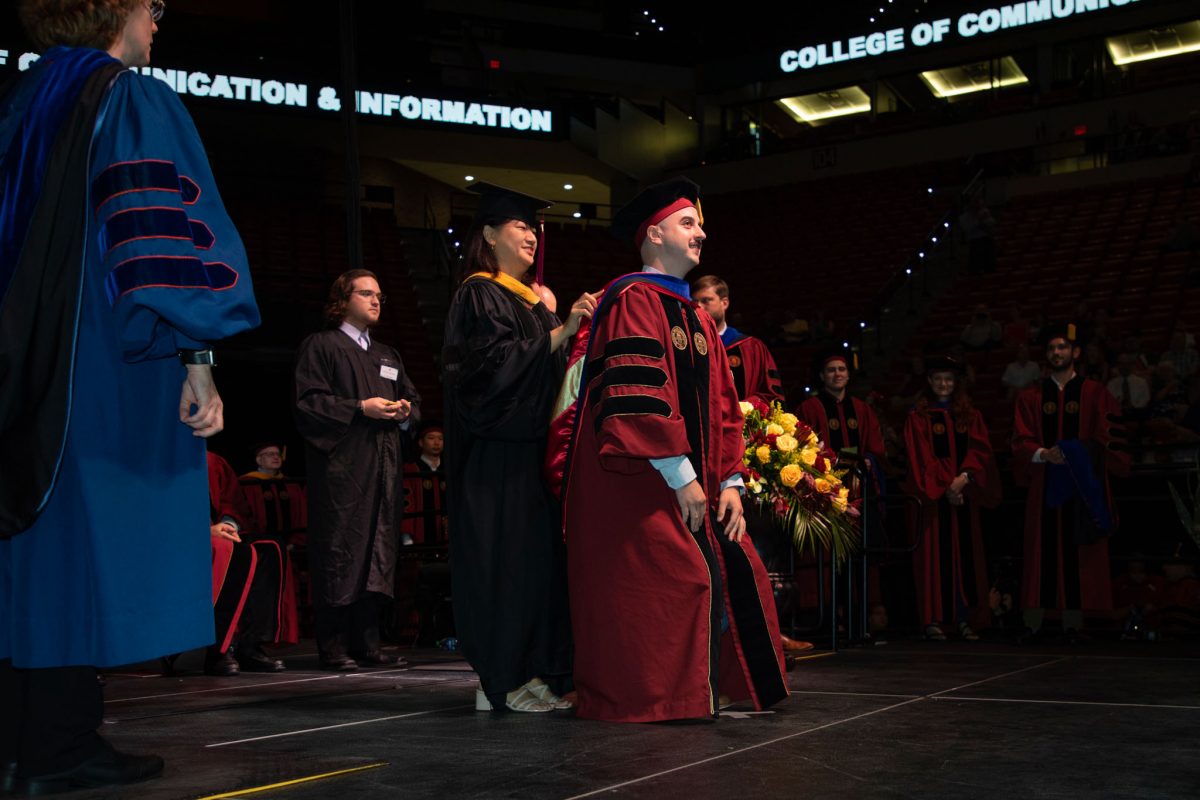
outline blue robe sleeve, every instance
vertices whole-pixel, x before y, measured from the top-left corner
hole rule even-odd
[[[107,277],[105,284],[109,303],[117,319],[121,351],[126,362],[172,357],[178,349],[201,349],[209,343],[257,326],[260,319],[253,292],[244,246],[218,195],[208,161],[193,122],[175,93],[161,81],[126,71],[117,77],[98,121],[90,173],[90,198],[94,219],[89,245],[98,248]]]

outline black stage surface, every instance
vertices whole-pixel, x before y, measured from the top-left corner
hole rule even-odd
[[[1175,798],[1200,797],[1200,647],[1168,643],[1087,642],[1069,646],[896,642],[886,646],[812,654],[789,673],[794,695],[770,713],[724,712],[716,723],[627,725],[575,720],[571,712],[491,715],[473,711],[474,677],[464,662],[439,651],[405,651],[411,667],[337,675],[317,671],[311,643],[286,653],[290,671],[272,676],[203,677],[198,653],[180,659],[181,677],[164,678],[149,670],[108,673],[105,733],[122,749],[163,754],[168,765],[161,779],[116,791],[68,794],[64,797],[162,798],[607,797],[644,798],[1064,798],[1097,797]]]

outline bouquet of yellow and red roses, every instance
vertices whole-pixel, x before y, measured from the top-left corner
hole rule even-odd
[[[858,536],[856,521],[859,516],[858,500],[850,500],[849,489],[843,482],[847,469],[837,470],[836,454],[820,441],[814,431],[794,415],[785,412],[778,402],[767,405],[760,402],[743,402],[739,403],[745,417],[743,433],[746,445],[743,462],[749,474],[746,484],[747,497],[774,512],[801,552],[821,546],[829,550],[839,562],[857,548]]]

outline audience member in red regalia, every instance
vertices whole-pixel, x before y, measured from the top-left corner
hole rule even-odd
[[[408,462],[404,465],[403,489],[405,518],[401,521],[401,541],[402,545],[444,543],[446,539],[446,510],[445,506],[446,480],[443,464],[444,434],[441,425],[428,425],[423,427],[418,439],[419,454],[416,461]],[[419,516],[406,516],[415,513]]]
[[[972,641],[979,639],[970,622],[979,623],[988,610],[989,586],[981,524],[981,508],[994,508],[1000,498],[999,478],[986,424],[956,380],[962,369],[957,361],[945,357],[928,359],[928,389],[907,417],[904,433],[909,463],[909,481],[922,506],[922,530],[915,532],[917,544],[913,562],[919,612],[926,639],[945,641],[945,626],[954,626],[961,639]]]

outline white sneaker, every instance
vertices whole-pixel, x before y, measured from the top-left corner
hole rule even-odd
[[[525,686],[506,694],[506,707],[510,710],[519,712],[542,713],[554,710],[555,705],[542,701]],[[475,705],[476,711],[488,712],[495,709],[482,688],[477,688]]]
[[[571,701],[563,698],[553,693],[548,685],[538,677],[534,677],[523,687],[540,700],[551,705],[557,710],[566,710],[574,708],[575,704]]]

